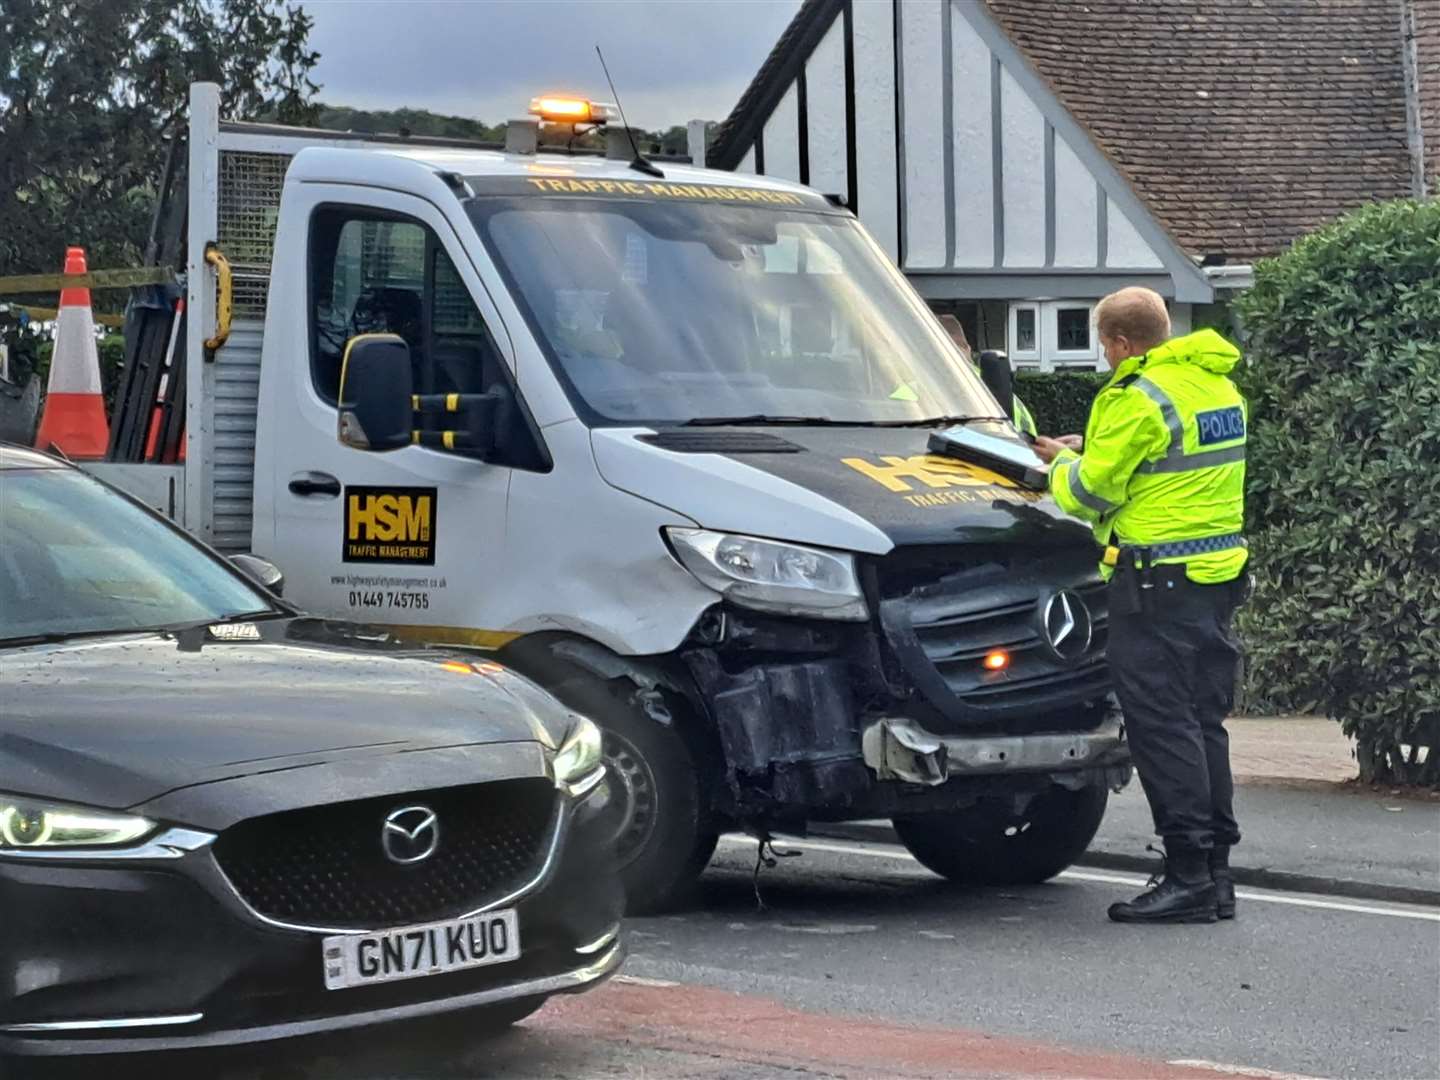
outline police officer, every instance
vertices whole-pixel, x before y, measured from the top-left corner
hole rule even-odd
[[[1163,298],[1149,289],[1127,288],[1104,298],[1097,308],[1098,336],[1114,373],[1093,404],[1080,454],[1057,440],[1040,438],[1035,449],[1050,464],[1048,489],[1064,511],[1089,522],[1105,551],[1101,571],[1110,581],[1108,654],[1134,761],[1167,857],[1159,883],[1130,902],[1111,905],[1109,916],[1119,922],[1209,922],[1234,916],[1235,902],[1228,858],[1240,835],[1233,811],[1233,789],[1224,719],[1232,706],[1239,651],[1230,623],[1241,596],[1247,553],[1242,531],[1247,412],[1244,400],[1228,376],[1241,357],[1237,349],[1211,329],[1172,339]]]

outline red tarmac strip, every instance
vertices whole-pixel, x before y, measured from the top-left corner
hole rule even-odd
[[[554,1034],[575,1035],[633,1046],[637,1050],[677,1051],[710,1059],[721,1076],[729,1063],[844,1078],[1013,1077],[1080,1077],[1113,1080],[1164,1080],[1203,1077],[1214,1080],[1216,1073],[1118,1054],[1066,1048],[967,1030],[914,1027],[799,1011],[771,999],[697,986],[665,987],[615,983],[580,997],[554,999],[527,1027]]]

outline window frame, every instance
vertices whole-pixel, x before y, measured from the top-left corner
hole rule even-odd
[[[1043,327],[1041,315],[1041,303],[1037,301],[1016,301],[1008,304],[1007,333],[1008,354],[1012,364],[1043,365]],[[1022,350],[1018,347],[1018,316],[1021,309],[1031,312],[1034,319],[1035,345],[1034,349]]]
[[[1044,306],[1046,313],[1046,326],[1054,325],[1053,337],[1054,347],[1045,351],[1050,371],[1059,366],[1069,367],[1080,366],[1096,367],[1099,358],[1098,337],[1094,323],[1094,302],[1082,300],[1047,301]],[[1085,349],[1064,349],[1060,347],[1059,317],[1062,311],[1084,311],[1089,343]]]
[[[438,242],[433,229],[425,222],[411,215],[376,207],[350,203],[324,202],[313,207],[307,221],[306,234],[306,305],[305,314],[310,355],[309,360],[310,387],[320,401],[330,408],[338,409],[338,381],[336,395],[327,394],[319,378],[319,325],[316,317],[318,296],[316,271],[318,266],[316,244],[318,218],[338,211],[350,214],[346,220],[387,221],[419,226],[426,235],[425,249],[428,253],[432,236]],[[422,324],[426,323],[427,300],[426,293],[430,287],[429,259],[425,259],[422,268],[423,279],[421,289]],[[334,278],[334,252],[330,255],[332,291]]]
[[[547,473],[553,469],[553,458],[530,409],[521,393],[514,368],[481,305],[465,280],[464,271],[434,226],[417,215],[374,205],[340,200],[324,200],[312,206],[306,219],[305,244],[305,318],[309,352],[308,387],[322,406],[338,413],[338,391],[333,399],[325,393],[318,380],[318,341],[316,256],[315,238],[317,218],[340,211],[351,215],[349,220],[389,221],[417,225],[426,235],[422,269],[421,318],[426,339],[433,354],[434,325],[435,253],[444,253],[475,311],[489,347],[497,361],[496,367],[513,399],[533,448],[535,464],[523,464],[497,459],[482,459],[472,452],[433,446],[417,446],[410,449],[425,453],[435,453],[450,457],[462,457],[529,471]],[[415,393],[425,393],[424,388],[416,387]]]

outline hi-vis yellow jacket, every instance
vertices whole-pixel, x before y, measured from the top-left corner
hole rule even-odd
[[[1018,396],[1013,396],[1012,421],[1017,429],[1031,436],[1035,436],[1039,433],[1032,415],[1026,406]]]
[[[1097,541],[1107,546],[1149,547],[1154,563],[1186,563],[1188,577],[1203,584],[1229,581],[1240,574],[1248,557],[1242,532],[1247,411],[1244,399],[1227,376],[1240,360],[1239,350],[1211,329],[1170,340],[1142,356],[1123,361],[1097,396],[1088,421],[1082,455],[1063,450],[1051,465],[1048,489],[1064,511],[1091,523]],[[1113,568],[1102,563],[1101,572],[1108,579]]]

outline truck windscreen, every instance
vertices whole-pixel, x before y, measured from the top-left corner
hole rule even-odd
[[[593,425],[674,424],[704,418],[801,416],[848,424],[896,424],[950,416],[993,415],[997,409],[979,379],[918,299],[849,217],[788,207],[619,199],[481,196],[468,204],[477,228],[583,419]]]

